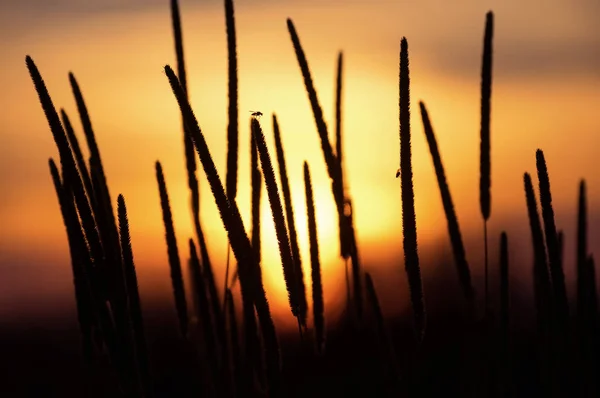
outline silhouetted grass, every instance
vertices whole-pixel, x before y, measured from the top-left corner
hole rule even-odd
[[[237,61],[236,34],[234,8],[232,0],[224,0],[225,10],[228,56],[228,99],[229,103],[228,108],[227,147],[227,163],[226,190],[229,200],[235,200],[237,191],[238,157],[238,90]]]
[[[533,269],[534,281],[534,294],[536,306],[536,312],[538,319],[538,329],[539,333],[546,333],[549,325],[551,311],[552,289],[548,267],[544,238],[537,208],[537,203],[530,175],[524,172],[524,184],[529,221],[531,233],[534,256],[534,265]]]
[[[578,209],[577,228],[577,253],[576,257],[577,271],[577,315],[579,320],[584,320],[586,316],[586,300],[588,276],[586,270],[588,261],[587,246],[587,218],[586,191],[585,182],[581,180],[579,187]]]
[[[596,340],[598,331],[598,308],[595,278],[594,261],[592,256],[588,256],[588,236],[587,213],[586,186],[585,181],[581,180],[579,187],[577,226],[577,248],[576,252],[577,286],[577,333],[580,355],[580,362],[578,371],[581,393],[587,396],[595,396],[597,385],[596,379],[597,371],[597,357],[598,349]]]
[[[287,25],[302,74],[313,113],[320,140],[325,162],[329,176],[332,181],[332,191],[337,209],[338,213],[339,225],[344,227],[344,198],[342,181],[340,177],[340,163],[336,158],[329,141],[329,136],[322,110],[319,103],[312,79],[307,60],[300,42],[297,32],[291,19],[287,19]],[[350,257],[350,246],[349,241],[345,239],[345,232],[342,227],[340,230],[340,253],[342,257],[346,258]]]
[[[524,185],[529,222],[531,232],[534,257],[533,264],[533,281],[534,297],[537,321],[537,334],[538,338],[537,351],[540,364],[539,379],[542,382],[545,393],[549,394],[551,390],[549,382],[551,376],[550,372],[551,368],[549,354],[552,323],[553,294],[550,278],[542,228],[537,208],[537,203],[534,192],[531,177],[528,173],[524,173]]]
[[[250,171],[251,169],[251,198],[252,228],[251,232],[252,246],[257,262],[261,263],[261,240],[260,217],[260,206],[262,189],[262,179],[258,164],[258,150],[255,143],[255,138],[254,134],[250,134],[251,140],[250,144],[251,160]]]
[[[85,191],[90,201],[93,201],[94,195],[89,170],[88,172],[88,167],[83,157],[79,143],[67,113],[61,108],[61,116],[64,128],[78,168],[84,185]]]
[[[488,271],[488,253],[487,230],[487,222],[490,216],[491,210],[491,175],[490,134],[491,95],[492,79],[492,66],[494,19],[493,13],[491,11],[486,14],[486,21],[483,48],[481,78],[481,114],[480,137],[480,203],[481,213],[484,220],[485,270],[485,314],[487,318],[489,312]]]
[[[402,38],[401,42],[400,57],[399,88],[400,147],[400,164],[403,241],[405,267],[409,283],[410,296],[414,314],[415,326],[418,340],[422,340],[424,336],[426,323],[426,316],[417,245],[416,218],[414,204],[410,121],[410,90],[408,44],[406,38]]]
[[[356,239],[356,232],[354,228],[352,202],[350,198],[346,198],[344,201],[344,215],[346,227],[348,229],[347,234],[350,253],[350,261],[352,269],[353,297],[354,311],[358,322],[362,322],[363,310],[363,300],[362,277],[362,271],[359,258],[358,247]],[[346,283],[348,283],[348,279],[346,279]]]
[[[234,7],[232,0],[224,0],[227,38],[228,58],[228,116],[227,139],[227,159],[226,182],[226,190],[229,200],[235,200],[237,193],[238,153],[239,130],[238,115],[238,88],[237,65],[237,58],[236,37]],[[226,290],[229,277],[230,260],[229,256],[230,242],[227,249],[227,259],[224,290]]]
[[[568,390],[569,369],[565,361],[567,354],[568,326],[569,312],[562,259],[561,241],[556,230],[548,172],[543,152],[539,148],[536,152],[536,165],[539,183],[540,200],[544,225],[545,239],[549,262],[549,266],[553,289],[553,345],[552,350],[553,358],[553,382],[558,384],[552,388],[564,395]]]
[[[517,385],[544,396],[595,395],[598,353],[598,309],[593,256],[587,252],[587,207],[584,181],[580,183],[577,237],[577,310],[574,317],[577,333],[572,337],[564,277],[564,238],[556,228],[548,175],[542,151],[536,153],[544,231],[540,222],[531,177],[524,173],[525,194],[533,245],[534,292],[538,327],[535,338],[538,360],[524,358],[532,352],[522,344],[532,341],[510,333],[512,323],[523,315],[513,303],[520,296],[510,289],[508,237],[502,232],[500,242],[500,309],[498,350],[491,357],[488,317],[481,337],[478,323],[455,326],[455,317],[429,323],[425,308],[418,252],[411,158],[409,61],[407,39],[401,41],[399,85],[400,153],[404,254],[418,343],[415,347],[404,325],[395,325],[393,338],[389,335],[371,276],[365,274],[366,292],[382,353],[379,359],[368,351],[366,328],[349,328],[345,322],[328,329],[327,353],[323,351],[325,338],[324,301],[313,195],[308,164],[303,165],[311,262],[315,345],[320,357],[304,351],[307,345],[285,340],[285,366],[282,370],[279,342],[262,282],[260,226],[261,173],[257,164],[260,159],[274,219],[292,312],[305,323],[307,302],[300,284],[302,273],[284,152],[277,120],[273,117],[276,150],[286,210],[285,218],[273,168],[259,121],[251,117],[251,177],[252,239],[248,238],[236,201],[237,169],[237,64],[232,0],[225,0],[229,61],[228,151],[226,184],[224,188],[189,102],[178,2],[170,1],[179,78],[168,65],[164,68],[182,114],[186,162],[194,227],[198,240],[199,256],[193,239],[189,239],[192,294],[200,328],[187,331],[187,307],[169,201],[160,162],[156,166],[176,307],[183,339],[179,336],[184,351],[172,355],[175,379],[161,380],[159,375],[164,357],[152,355],[152,378],[124,198],[118,195],[118,230],[108,187],[90,118],[77,81],[71,73],[70,79],[92,158],[86,163],[66,111],[61,111],[62,125],[37,68],[29,56],[25,59],[60,154],[62,178],[52,159],[50,168],[67,233],[84,361],[92,394],[116,375],[120,396],[175,396],[164,391],[185,391],[182,374],[191,370],[190,379],[203,379],[203,386],[189,395],[229,397],[310,395],[403,396],[406,382],[412,395],[435,396],[469,392],[472,386],[483,386],[486,395],[519,396]],[[303,50],[293,24],[288,20],[289,30],[314,115],[338,213],[341,256],[352,261],[354,309],[343,316],[362,316],[362,275],[352,201],[344,189],[341,100],[343,54],[338,55],[335,112],[335,154],[332,149]],[[198,153],[238,265],[243,317],[243,348],[240,341],[233,296],[227,275],[222,308],[200,222],[199,194],[194,147]],[[490,120],[493,13],[486,14],[481,89],[480,209],[484,220],[486,283],[486,315],[492,298],[488,296],[487,222],[491,214],[490,173]],[[472,305],[474,294],[465,252],[436,140],[423,102],[420,110],[439,186],[463,294]],[[401,377],[393,343],[400,344],[408,365]],[[471,363],[471,353],[483,353],[479,362]],[[468,378],[456,378],[458,368],[468,373]],[[197,353],[190,342],[203,346]],[[528,376],[539,371],[539,381]],[[436,319],[435,307],[428,315]]]
[[[342,133],[342,90],[343,54],[341,51],[338,56],[336,82],[335,93],[336,93],[335,106],[335,127],[336,147],[335,154],[338,162],[339,172],[338,176],[339,180],[339,186],[343,192],[341,194],[342,198],[346,197],[344,178],[344,163]],[[349,253],[351,237],[349,235],[349,227],[345,221],[345,217],[338,217],[338,227],[340,239],[340,248],[343,253]],[[346,305],[350,306],[350,287],[347,262],[349,258],[346,258],[345,270],[347,297],[347,301]]]
[[[208,180],[235,256],[237,261],[243,301],[247,303],[253,303],[257,312],[265,345],[265,352],[270,389],[274,395],[279,395],[281,390],[280,379],[280,361],[279,346],[275,329],[262,283],[259,273],[260,269],[256,263],[250,242],[244,228],[240,214],[235,201],[230,202],[225,193],[213,161],[196,119],[183,90],[171,68],[167,64],[165,71],[177,100],[187,127],[191,135]],[[245,324],[249,326],[254,314],[244,310],[244,316]]]
[[[100,201],[104,202],[104,206],[97,208],[95,212],[103,212],[106,217],[99,217],[106,225],[99,224],[100,234],[103,240],[112,242],[104,249],[109,251],[108,255],[114,267],[112,271],[115,276],[116,289],[125,284],[122,279],[122,268],[118,258],[118,252],[116,253],[111,249],[118,246],[118,236],[115,217],[111,199],[101,158],[88,110],[78,83],[73,73],[69,73],[69,79],[76,102],[81,121],[86,138],[90,154],[90,174],[94,174],[92,170],[96,166],[98,174],[98,188],[94,190],[96,202]]]
[[[475,307],[474,298],[474,290],[472,285],[470,272],[459,226],[452,199],[446,179],[443,165],[432,126],[424,103],[420,101],[420,109],[426,137],[432,158],[448,226],[448,230],[452,246],[457,271],[462,288],[469,307],[470,311],[474,311]]]
[[[310,172],[308,164],[304,161],[304,179],[307,214],[307,224],[309,236],[311,267],[312,290],[313,308],[313,319],[315,331],[316,348],[317,354],[323,354],[325,347],[325,333],[324,310],[324,305],[321,276],[321,268],[319,256],[319,250],[315,212],[314,199]]]
[[[335,107],[335,125],[336,149],[335,153],[339,166],[339,184],[342,188],[343,191],[345,187],[344,182],[343,152],[342,129],[342,82],[343,60],[343,54],[341,51],[338,56],[335,94],[336,92]],[[341,232],[345,232],[343,229]]]
[[[253,118],[251,122],[251,132],[255,138],[255,142],[258,152],[266,188],[272,213],[281,259],[286,286],[292,314],[298,319],[299,325],[302,324],[302,320],[300,310],[300,302],[297,278],[295,271],[294,261],[290,246],[290,242],[278,188],[271,160],[262,130],[257,119]]]
[[[100,224],[96,224],[94,215],[65,133],[59,119],[58,115],[36,65],[28,55],[26,63],[33,81],[60,155],[64,190],[69,196],[65,203],[71,203],[71,193],[74,200],[74,209],[66,214],[68,218],[65,222],[72,226],[73,236],[78,247],[89,248],[89,256],[81,255],[84,269],[88,282],[88,289],[98,326],[99,338],[106,346],[109,357],[118,378],[121,391],[127,394],[133,394],[135,390],[135,379],[133,375],[133,368],[129,319],[127,312],[127,295],[124,284],[124,277],[122,273],[118,236],[114,239],[110,229],[105,230],[103,243],[98,232]],[[102,186],[99,181],[99,164],[97,155],[91,163],[92,183],[95,175],[98,189]],[[112,220],[105,204],[101,209],[99,205],[96,217],[102,217],[106,225]],[[107,199],[107,195],[96,195],[96,199]],[[114,254],[118,252],[118,259],[107,254]],[[78,103],[82,103],[82,99],[78,98]],[[86,253],[83,248],[79,253]],[[111,303],[109,308],[107,299]]]
[[[133,257],[127,212],[125,201],[123,195],[118,195],[118,215],[120,239],[125,278],[129,300],[128,303],[133,336],[134,351],[137,368],[137,373],[139,380],[142,396],[149,397],[153,395],[153,391],[149,367],[144,326],[136,273]]]
[[[200,257],[206,280],[213,314],[217,330],[218,338],[217,342],[224,347],[226,343],[226,335],[223,314],[222,310],[219,304],[218,294],[213,269],[203,231],[200,218],[200,192],[199,183],[196,174],[197,169],[193,143],[190,134],[186,132],[186,126],[182,119],[186,168],[190,193],[192,213],[192,218],[200,252]],[[177,64],[178,76],[187,98],[189,101],[189,93],[187,85],[187,75],[186,71],[181,23],[178,0],[171,0],[171,11],[175,49]]]
[[[30,56],[26,56],[26,63],[51,130],[53,137],[58,149],[63,170],[63,178],[69,189],[73,191],[75,198],[78,211],[81,218],[87,242],[90,246],[92,260],[101,266],[103,261],[102,250],[100,242],[100,238],[97,231],[89,202],[86,197],[84,188],[80,178],[65,134],[56,111],[43,80],[34,62]]]
[[[293,278],[296,284],[298,312],[299,322],[306,328],[307,306],[306,294],[301,260],[293,211],[292,202],[283,146],[279,126],[275,114],[273,114],[273,124],[276,152],[282,191],[285,207],[285,214],[287,222],[287,230],[289,234],[290,248],[293,261]]]
[[[194,242],[190,238],[189,243],[190,262],[189,263],[191,276],[195,295],[194,300],[197,317],[201,327],[203,337],[204,351],[208,354],[207,357],[211,374],[209,378],[213,383],[217,384],[217,390],[224,387],[223,383],[229,382],[220,374],[220,367],[218,350],[219,348],[209,300],[208,289],[206,285],[206,280],[202,272],[199,259]],[[229,369],[224,369],[224,371],[229,371]]]
[[[83,264],[85,258],[90,256],[85,251],[85,245],[81,235],[81,229],[75,211],[72,194],[67,191],[61,180],[59,172],[54,161],[50,158],[49,165],[51,174],[58,199],[65,227],[67,232],[73,277],[78,320],[81,333],[82,345],[82,354],[87,366],[91,366],[93,362],[94,350],[92,336],[92,330],[94,326],[94,322],[93,311],[90,292]]]
[[[567,298],[564,275],[561,258],[561,251],[555,224],[549,177],[543,152],[538,149],[536,153],[536,164],[539,182],[540,199],[544,224],[545,240],[549,258],[549,264],[553,288],[557,314],[561,319],[563,323],[562,327],[566,327],[565,322],[569,314]]]
[[[167,246],[168,250],[169,264],[171,272],[171,278],[175,302],[179,323],[180,330],[182,337],[187,338],[188,327],[189,325],[187,308],[187,304],[182,276],[181,266],[171,211],[168,194],[161,164],[157,160],[156,165],[156,176],[158,184]]]
[[[122,263],[119,238],[114,211],[98,146],[88,110],[78,83],[72,71],[69,78],[88,145],[90,154],[89,169],[95,199],[90,200],[101,242],[103,253],[109,299],[111,303],[111,311],[114,312],[117,332],[122,345],[122,350],[129,363],[133,357],[133,353],[128,346],[130,323],[127,313],[127,290]],[[75,195],[83,195],[81,191],[77,190]],[[81,202],[85,202],[82,197]]]
[[[227,289],[225,294],[226,300],[226,316],[230,341],[231,353],[231,373],[234,383],[234,396],[241,396],[245,390],[244,386],[242,358],[242,351],[240,347],[240,344],[238,328],[236,317],[235,303],[230,289]]]

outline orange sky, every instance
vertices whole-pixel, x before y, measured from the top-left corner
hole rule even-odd
[[[400,37],[408,37],[410,55],[414,172],[419,244],[424,258],[434,259],[431,247],[448,244],[440,197],[418,112],[418,100],[425,100],[432,120],[461,225],[466,235],[479,234],[481,226],[478,201],[479,97],[480,58],[485,11],[494,10],[496,18],[492,112],[492,237],[504,229],[520,238],[521,256],[528,260],[529,243],[521,173],[535,171],[535,148],[543,148],[548,162],[559,227],[572,232],[578,180],[587,177],[592,219],[600,205],[600,185],[595,174],[597,137],[600,132],[600,31],[595,22],[600,8],[594,0],[573,3],[553,0],[534,6],[517,1],[464,1],[459,9],[439,0],[413,2],[353,1],[266,2],[236,5],[240,92],[240,167],[238,204],[249,227],[249,110],[260,110],[269,148],[274,157],[271,114],[277,114],[283,137],[305,273],[309,276],[302,161],[309,161],[314,184],[327,308],[334,308],[344,298],[342,261],[337,259],[336,215],[315,125],[285,22],[292,17],[305,50],[328,125],[333,128],[334,74],[338,50],[344,50],[344,127],[347,181],[353,200],[361,255],[367,270],[376,269],[376,284],[406,292],[401,252],[401,220],[399,180],[393,178],[398,165],[398,54]],[[187,259],[185,242],[192,234],[178,109],[162,67],[175,62],[168,1],[101,2],[56,1],[53,8],[36,0],[26,0],[16,6],[0,5],[0,37],[3,72],[0,76],[0,171],[0,317],[13,317],[52,301],[73,307],[66,237],[47,166],[48,157],[58,155],[24,62],[25,55],[31,55],[42,73],[56,106],[67,109],[81,138],[81,131],[66,74],[72,70],[77,77],[90,110],[113,197],[123,192],[130,215],[133,246],[142,292],[148,299],[171,298],[166,249],[153,163],[160,159],[165,171],[182,258]],[[224,15],[221,2],[181,1],[190,98],[221,176],[225,176],[227,80]],[[264,277],[273,311],[284,322],[291,321],[266,192],[263,196]],[[225,260],[226,243],[224,231],[204,175],[200,170],[202,216],[213,259],[220,265]],[[474,273],[479,273],[479,246],[466,241]],[[403,292],[390,305],[405,308]],[[600,243],[600,231],[592,227],[592,243]]]

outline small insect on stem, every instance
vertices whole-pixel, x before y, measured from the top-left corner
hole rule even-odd
[[[259,111],[249,111],[251,112],[251,116],[258,118],[261,116],[263,116],[263,113]]]
[[[398,168],[396,173],[396,177],[397,179],[400,175],[400,168]]]

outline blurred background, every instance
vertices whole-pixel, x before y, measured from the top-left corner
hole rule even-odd
[[[437,288],[459,290],[451,256],[443,208],[417,105],[424,100],[433,123],[478,291],[483,292],[482,222],[479,207],[479,86],[485,12],[495,12],[492,107],[492,214],[489,226],[492,284],[496,276],[497,241],[502,230],[508,231],[512,259],[511,278],[518,295],[530,296],[532,255],[523,188],[523,172],[531,172],[535,183],[535,149],[543,148],[548,165],[558,228],[565,232],[566,273],[569,295],[573,293],[577,191],[581,177],[588,181],[591,252],[600,244],[600,179],[597,172],[600,96],[600,4],[597,0],[528,2],[464,0],[459,7],[442,0],[402,1],[236,1],[239,72],[240,147],[237,203],[249,231],[250,212],[249,149],[250,111],[262,111],[261,122],[273,157],[272,113],[277,115],[282,134],[307,285],[310,294],[309,261],[302,167],[304,159],[310,164],[315,192],[327,322],[338,316],[345,301],[344,263],[338,256],[337,217],[314,120],[285,21],[292,18],[303,45],[331,134],[334,120],[334,80],[338,51],[344,52],[343,124],[346,183],[352,199],[360,255],[366,271],[372,272],[387,315],[410,310],[402,253],[400,182],[394,176],[399,165],[398,100],[398,66],[400,38],[407,36],[410,56],[414,179],[419,248],[422,261],[426,300],[436,296]],[[83,136],[68,80],[70,70],[77,76],[91,115],[113,199],[120,193],[126,197],[144,316],[166,312],[175,331],[176,323],[154,163],[158,159],[164,167],[182,259],[187,261],[187,241],[193,234],[186,177],[180,114],[162,67],[175,62],[168,0],[52,0],[1,1],[0,6],[0,109],[0,310],[0,330],[38,328],[61,330],[76,323],[74,294],[66,234],[48,168],[48,157],[58,158],[57,150],[25,65],[25,55],[33,56],[57,108],[65,107],[81,141]],[[224,13],[222,1],[180,0],[190,99],[222,179],[225,174],[227,110],[227,57]],[[278,329],[293,328],[268,199],[262,194],[263,279]],[[219,286],[223,286],[227,243],[223,226],[203,171],[200,167],[202,221]]]

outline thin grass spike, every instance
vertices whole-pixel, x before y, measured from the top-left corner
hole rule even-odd
[[[486,14],[486,18],[482,59],[481,82],[481,114],[480,137],[480,207],[484,223],[484,289],[485,311],[486,319],[489,313],[489,298],[488,287],[489,283],[488,270],[489,259],[488,252],[487,224],[491,211],[491,186],[490,123],[492,75],[494,16],[491,11]]]
[[[90,201],[94,198],[94,194],[89,171],[82,154],[81,149],[70,120],[64,109],[60,109],[63,124],[68,140],[73,152],[79,171],[83,181],[85,190]]]
[[[340,178],[339,162],[333,152],[329,139],[329,135],[321,107],[319,103],[312,79],[307,60],[299,40],[297,32],[291,19],[287,19],[287,25],[304,81],[311,106],[320,140],[325,162],[329,176],[332,181],[332,191],[337,209],[340,226],[345,222],[344,215],[344,195],[342,182]],[[340,255],[345,258],[350,258],[350,244],[349,239],[342,239],[345,235],[345,228],[340,229]]]
[[[413,183],[410,122],[410,90],[408,44],[406,38],[401,39],[399,83],[399,108],[400,130],[400,156],[402,211],[403,240],[405,267],[408,278],[411,301],[414,315],[415,327],[419,341],[423,339],[426,323],[426,316],[417,245],[417,238]]]
[[[300,304],[293,257],[290,247],[290,243],[288,233],[286,227],[284,214],[272,164],[263,133],[259,123],[257,119],[253,118],[251,122],[252,133],[255,137],[255,141],[259,156],[272,213],[280,254],[291,310],[293,315],[298,318],[298,322],[301,322],[299,310],[300,310]]]
[[[579,185],[578,213],[577,224],[577,254],[576,258],[577,270],[577,314],[579,319],[585,318],[585,298],[587,291],[586,285],[587,279],[586,270],[588,261],[587,244],[587,214],[586,191],[585,181],[582,180]]]
[[[165,230],[165,234],[168,251],[169,262],[174,298],[179,322],[179,326],[181,334],[184,338],[187,338],[188,324],[188,318],[187,305],[182,275],[181,265],[177,246],[177,242],[174,229],[171,209],[164,176],[161,164],[157,160],[156,165],[156,176],[158,184],[162,211]]]
[[[79,227],[79,234],[81,232],[71,196],[66,193],[57,168],[53,160],[50,158],[49,163],[50,170],[60,207],[68,239],[76,301],[78,322],[79,323],[82,341],[82,355],[87,366],[91,366],[94,356],[94,350],[92,336],[92,329],[94,326],[94,318],[89,287],[83,267],[83,256],[89,255],[84,251],[87,251],[81,240],[78,241],[74,234],[78,233],[75,229]]]
[[[227,38],[228,58],[228,99],[229,103],[228,107],[227,150],[227,164],[226,185],[228,198],[233,201],[236,197],[237,191],[238,155],[238,136],[239,132],[238,113],[238,82],[236,37],[235,20],[233,0],[224,0],[225,10]]]
[[[490,191],[491,185],[490,141],[490,118],[491,108],[492,74],[493,41],[494,23],[494,16],[491,11],[486,14],[486,19],[482,59],[481,82],[481,114],[480,137],[480,204],[482,216],[486,222],[489,219],[491,211],[491,195]]]
[[[313,319],[315,331],[316,345],[317,354],[323,354],[325,346],[325,332],[324,309],[323,292],[321,274],[321,269],[319,255],[319,250],[314,200],[310,171],[307,162],[304,162],[304,178],[306,202],[307,214],[307,224],[309,235],[311,266],[312,289],[313,309]]]
[[[68,174],[63,176],[65,183],[69,185],[74,192],[77,204],[87,240],[89,244],[93,261],[103,263],[103,252],[99,237],[94,220],[91,207],[85,195],[85,190],[78,174],[72,154],[64,131],[44,82],[34,62],[30,56],[26,56],[26,63],[37,92],[56,144],[59,151],[61,164]]]
[[[216,339],[216,329],[213,321],[213,317],[209,303],[208,289],[205,284],[205,279],[202,273],[200,262],[194,242],[191,238],[189,244],[190,261],[189,262],[191,277],[195,295],[194,299],[196,312],[200,323],[202,327],[205,349],[208,354],[208,360],[212,375],[211,379],[217,379],[219,375],[220,360],[218,354],[218,347]]]
[[[118,204],[117,208],[121,246],[125,277],[129,300],[129,311],[133,333],[134,349],[141,389],[143,397],[148,397],[152,396],[152,383],[150,375],[146,342],[143,319],[135,265],[134,264],[126,205],[124,197],[120,194],[117,199]]]
[[[457,271],[464,294],[471,311],[474,309],[474,289],[472,285],[470,270],[466,255],[458,222],[452,199],[446,178],[444,169],[434,132],[424,103],[420,102],[421,115],[427,140],[432,158],[445,213]]]
[[[547,259],[542,228],[537,208],[537,203],[530,174],[524,173],[524,186],[533,247],[534,251],[534,265],[533,269],[534,281],[534,293],[536,305],[536,312],[538,319],[538,329],[539,333],[545,333],[549,332],[550,310],[551,301],[553,296]]]
[[[187,133],[185,123],[182,117],[182,125],[186,166],[192,213],[192,218],[199,247],[201,261],[204,271],[204,275],[207,280],[209,292],[211,299],[213,313],[215,317],[218,328],[219,337],[221,344],[225,344],[225,330],[223,313],[219,304],[219,297],[217,289],[212,265],[200,220],[200,189],[198,180],[196,174],[197,168],[194,147],[190,134]],[[187,85],[187,77],[183,45],[183,38],[178,0],[171,0],[171,10],[174,40],[177,65],[178,77],[187,98],[189,101],[189,91]]]
[[[245,230],[238,207],[234,201],[230,202],[227,197],[209,150],[194,114],[180,84],[171,67],[167,65],[164,69],[183,116],[188,130],[192,138],[209,183],[222,220],[228,235],[234,255],[237,261],[244,305],[253,303],[257,312],[265,345],[265,350],[269,381],[269,386],[272,396],[282,395],[280,373],[281,365],[278,339],[270,312],[268,303],[254,256],[251,245]],[[245,321],[249,320],[247,315],[255,315],[244,310]]]
[[[251,161],[251,203],[252,221],[251,238],[253,251],[257,262],[261,263],[261,239],[260,216],[260,208],[262,189],[262,181],[261,174],[259,170],[258,150],[255,143],[255,138],[254,134],[250,134],[251,142],[250,141]]]
[[[298,298],[298,314],[301,324],[306,328],[307,306],[306,294],[302,266],[295,223],[290,189],[284,152],[279,126],[275,114],[273,114],[273,123],[276,153],[285,208],[285,213],[290,243],[291,252],[294,263],[294,276]]]
[[[563,322],[565,322],[569,314],[564,274],[561,259],[561,251],[556,230],[550,185],[546,163],[543,152],[539,148],[536,152],[536,164],[539,182],[540,200],[544,225],[546,246],[548,251],[550,271],[554,290],[554,297],[557,307],[557,311]],[[561,326],[566,327],[566,323]]]

